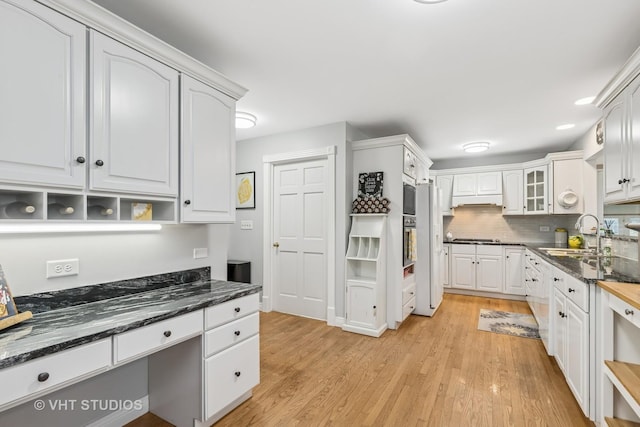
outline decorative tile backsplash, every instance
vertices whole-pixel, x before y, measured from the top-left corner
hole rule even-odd
[[[555,241],[555,228],[566,228],[569,235],[576,234],[574,226],[579,215],[542,215],[502,216],[502,207],[492,206],[462,206],[455,209],[455,214],[451,217],[444,217],[444,233],[451,232],[454,238],[475,238],[498,239],[505,242],[519,242],[542,243]],[[548,231],[540,231],[540,227],[548,227]]]

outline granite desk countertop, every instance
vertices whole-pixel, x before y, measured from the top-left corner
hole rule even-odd
[[[52,310],[35,313],[32,319],[0,332],[0,369],[5,368],[37,358],[112,336],[123,332],[258,292],[262,289],[262,285],[214,280],[199,280],[194,282],[175,284],[169,282],[168,286],[153,286],[150,290],[140,289],[135,293],[113,297]],[[23,312],[18,301],[18,308]]]

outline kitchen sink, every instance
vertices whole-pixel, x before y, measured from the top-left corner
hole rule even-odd
[[[539,248],[540,250],[545,251],[548,255],[553,256],[597,256],[594,250],[590,249],[565,248],[564,248]]]

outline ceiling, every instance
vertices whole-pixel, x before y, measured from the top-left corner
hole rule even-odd
[[[492,142],[484,156],[506,156],[566,150],[599,120],[601,113],[594,105],[575,106],[576,99],[596,95],[640,44],[640,0],[543,0],[529,1],[497,0],[455,0],[429,5],[406,0],[94,0],[101,5],[224,74],[250,90],[237,104],[237,109],[257,115],[258,126],[236,132],[239,140],[285,132],[345,120],[372,138],[408,132],[432,160],[468,158],[461,148],[464,143],[480,140]],[[573,129],[558,131],[555,126],[574,122]]]

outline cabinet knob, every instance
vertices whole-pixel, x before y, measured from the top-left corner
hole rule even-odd
[[[168,338],[169,337],[172,335],[172,332],[169,330],[166,331],[165,332],[164,330],[163,335]]]
[[[77,163],[84,164],[86,160],[85,157],[80,156],[76,158]]]
[[[40,382],[44,382],[48,380],[50,375],[49,374],[48,372],[44,372],[42,373],[41,373],[37,376],[37,380]]]
[[[234,310],[236,313],[239,313],[241,309],[239,308],[241,307],[235,307]]]
[[[575,289],[571,288],[568,288],[568,292],[570,293],[575,292]]]
[[[100,167],[104,165],[104,162],[103,161],[99,159],[99,160],[96,161],[95,164]]]
[[[634,315],[634,311],[630,309],[625,309],[625,315]]]
[[[233,333],[237,336],[240,336],[241,332],[238,330],[237,330]]]
[[[233,374],[237,377],[240,377],[241,376],[241,372],[240,371],[237,371]]]
[[[620,186],[623,182],[623,180],[621,179],[620,180],[619,178],[618,183]]]
[[[279,248],[280,244],[279,246],[279,242],[275,242],[271,245],[275,248]]]
[[[191,201],[189,200],[185,200],[184,203],[186,205],[190,205],[191,203]]]
[[[373,308],[374,309],[376,309],[378,307],[374,305]]]

